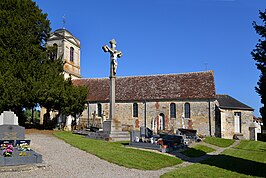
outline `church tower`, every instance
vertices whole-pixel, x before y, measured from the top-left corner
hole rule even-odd
[[[67,30],[63,28],[64,29],[59,29],[52,33],[50,37],[47,41],[47,46],[53,46],[57,47],[57,58],[62,56],[62,60],[64,61],[64,77],[69,79],[70,75],[72,79],[76,79],[81,78],[80,71],[80,40],[79,40],[75,37]]]

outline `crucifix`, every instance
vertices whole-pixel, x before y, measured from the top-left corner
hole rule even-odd
[[[109,42],[111,47],[104,45],[102,48],[104,52],[109,52],[110,54],[110,77],[109,75],[110,81],[110,107],[109,116],[109,120],[111,120],[114,118],[115,114],[115,83],[117,67],[118,66],[117,59],[118,58],[122,57],[122,52],[117,50],[116,49],[116,43],[115,39],[113,39]]]

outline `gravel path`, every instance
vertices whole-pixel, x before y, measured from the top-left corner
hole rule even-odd
[[[219,154],[226,149],[231,148],[240,143],[236,140],[235,143],[230,146],[226,148],[222,148],[211,145],[203,142],[199,143],[213,148],[217,150],[213,152],[198,158],[190,158],[183,155],[178,152],[171,153],[185,161],[181,164],[155,171],[147,171],[132,169],[125,168],[108,162],[86,152],[78,149],[51,135],[43,134],[27,134],[26,138],[31,140],[31,148],[37,152],[43,155],[43,163],[38,165],[31,166],[27,166],[5,167],[0,168],[0,177],[18,177],[22,178],[39,177],[43,178],[47,177],[52,178],[71,178],[75,177],[84,178],[82,177],[91,178],[89,177],[98,178],[120,178],[125,177],[129,178],[132,177],[136,178],[140,177],[155,178],[167,172],[178,168],[187,166],[196,163],[212,156]]]
[[[31,140],[31,148],[37,152],[43,155],[44,163],[37,166],[30,167],[14,168],[19,171],[12,171],[4,170],[0,171],[0,177],[21,177],[19,178],[28,177],[40,177],[59,178],[64,177],[68,178],[77,177],[81,178],[84,177],[88,178],[91,177],[95,178],[97,177],[104,178],[135,177],[150,177],[155,178],[168,171],[174,169],[174,167],[170,168],[163,169],[155,171],[145,171],[125,168],[108,162],[101,159],[93,155],[87,153],[72,146],[57,138],[50,135],[38,134],[29,134],[25,137]]]

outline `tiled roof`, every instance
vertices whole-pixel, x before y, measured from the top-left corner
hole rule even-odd
[[[199,72],[179,74],[156,75],[146,76],[120,77],[117,77],[116,82],[116,101],[128,101],[161,100],[184,99],[209,99],[216,98],[216,96],[213,71],[208,71],[204,72]],[[104,101],[109,101],[109,78],[89,78],[85,79],[76,79],[72,82],[76,85],[84,85],[88,86],[89,90],[88,100],[91,102]]]
[[[232,97],[228,95],[217,95],[217,99],[219,104],[219,107],[223,109],[232,109],[249,110],[254,110],[254,109],[244,104]]]

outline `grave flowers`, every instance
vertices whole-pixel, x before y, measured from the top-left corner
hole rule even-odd
[[[19,153],[20,151],[19,156],[29,156],[32,154],[26,154],[28,153],[26,152],[31,150],[29,145],[27,144],[29,143],[22,143],[17,145],[18,147],[18,149]]]
[[[31,150],[29,145],[26,143],[22,143],[18,145],[18,151],[30,151]]]
[[[3,152],[3,156],[7,157],[11,157],[13,152],[13,148],[12,144],[4,144],[3,148],[4,148]]]

